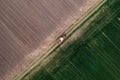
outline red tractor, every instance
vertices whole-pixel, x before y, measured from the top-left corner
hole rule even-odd
[[[60,35],[57,39],[56,42],[59,44],[64,41],[65,37],[66,39],[66,34],[64,34]]]

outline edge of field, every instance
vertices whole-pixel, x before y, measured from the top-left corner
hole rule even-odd
[[[83,17],[79,17],[76,21],[75,23],[71,24],[71,26],[69,26],[67,30],[64,31],[64,33],[65,33],[69,36],[70,36],[76,31],[79,26],[80,28],[80,25],[86,21],[91,15],[92,17],[92,13],[93,14],[107,1],[105,0],[100,0],[95,4],[87,11]],[[23,78],[23,76],[24,78],[26,74],[27,74],[32,70],[39,64],[40,64],[41,61],[38,60],[42,57],[37,56],[39,57],[35,60],[36,61],[31,62],[30,66],[26,67],[28,68],[26,69],[22,72],[13,78],[13,80],[19,80]],[[59,45],[54,42],[51,44],[50,50],[49,48],[48,51],[44,52],[48,54],[44,55],[43,55],[41,60],[43,60],[51,54],[54,50],[58,48],[61,44]],[[69,38],[68,36],[66,39]]]

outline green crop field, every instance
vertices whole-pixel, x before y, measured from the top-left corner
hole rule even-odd
[[[115,0],[115,3],[114,1],[113,5],[111,1],[108,1],[99,13],[101,13],[87,26],[89,27],[82,37],[78,37],[75,41],[69,42],[64,46],[63,47],[59,46],[59,48],[54,51],[58,53],[57,54],[48,64],[44,66],[40,69],[36,71],[34,75],[32,75],[28,74],[29,78],[29,80],[120,80],[120,19],[119,21],[120,15],[120,9],[119,5],[120,1],[119,0]],[[106,4],[108,7],[107,9],[103,9],[106,8]],[[24,77],[23,80],[26,80]]]

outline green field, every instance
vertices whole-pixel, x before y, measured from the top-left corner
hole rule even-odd
[[[60,47],[53,52],[57,52],[57,55],[46,65],[42,67],[42,68],[35,72],[35,74],[33,75],[28,74],[27,79],[28,80],[28,76],[29,76],[29,80],[120,80],[120,20],[117,18],[120,18],[120,9],[119,5],[120,1],[118,0],[115,1],[115,3],[112,3],[111,0],[109,0],[99,12],[99,14],[88,26],[88,28],[82,37],[78,37],[75,41],[67,43],[67,45],[63,46],[64,47],[58,46]],[[21,80],[26,80],[25,77]],[[63,45],[65,43],[64,41]]]

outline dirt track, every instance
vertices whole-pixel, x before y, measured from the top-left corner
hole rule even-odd
[[[57,34],[61,33],[64,30],[79,17],[83,15],[91,5],[98,1],[96,0],[56,0],[17,0],[1,0],[0,3],[0,79],[1,79],[5,76],[6,76],[6,80],[11,77],[13,73],[15,74],[24,68],[25,64],[29,64],[29,62],[33,60],[39,53],[39,55],[42,54],[40,51],[46,50],[48,45],[56,38]],[[86,10],[82,10],[81,6],[85,6],[86,8]]]

